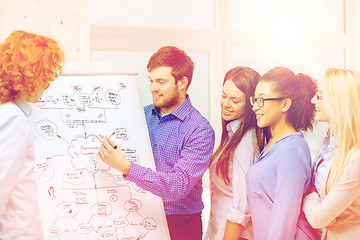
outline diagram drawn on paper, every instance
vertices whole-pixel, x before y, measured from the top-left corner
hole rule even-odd
[[[36,174],[41,214],[45,239],[68,239],[135,240],[166,239],[167,229],[161,200],[133,183],[124,179],[123,175],[102,162],[98,155],[98,149],[102,141],[100,133],[117,142],[122,149],[126,158],[133,162],[147,167],[154,168],[148,137],[137,89],[135,76],[121,75],[117,76],[60,76],[44,94],[38,103],[34,104],[31,119],[36,134],[35,147],[37,154]]]

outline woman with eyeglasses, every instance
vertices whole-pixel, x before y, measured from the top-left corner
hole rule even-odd
[[[310,102],[316,91],[316,85],[309,76],[302,74],[295,75],[290,69],[283,67],[275,67],[263,75],[256,87],[255,94],[251,99],[252,109],[255,113],[258,127],[262,128],[267,127],[271,128],[272,137],[254,165],[247,171],[247,181],[248,197],[254,233],[255,240],[298,240],[317,239],[317,234],[308,223],[301,209],[302,198],[311,186],[311,158],[308,145],[301,132],[312,128],[312,122],[314,118],[315,108]]]
[[[313,181],[315,186],[314,191],[307,196],[304,200],[303,209],[307,219],[314,228],[323,228],[322,239],[331,240],[342,240],[359,239],[360,235],[360,103],[360,73],[352,70],[331,68],[326,71],[324,79],[320,84],[318,93],[314,97],[312,101],[316,109],[316,121],[325,121],[329,123],[329,131],[324,140],[321,151],[314,165]]]
[[[246,171],[252,165],[264,146],[264,136],[263,131],[256,126],[255,114],[252,110],[249,97],[253,95],[260,76],[257,72],[250,68],[246,67],[235,67],[227,72],[224,79],[220,104],[221,108],[222,126],[222,133],[220,145],[212,156],[209,170],[210,176],[211,203],[210,218],[205,240],[232,239],[253,239],[253,233],[250,218],[250,214],[247,197],[246,180]]]

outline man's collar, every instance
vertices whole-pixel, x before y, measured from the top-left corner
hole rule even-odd
[[[183,121],[188,113],[189,113],[192,106],[190,99],[188,95],[186,95],[186,100],[179,106],[173,111],[169,114],[167,115],[172,115],[179,119]],[[158,114],[160,117],[160,108],[154,106],[152,110],[153,115],[154,114]]]

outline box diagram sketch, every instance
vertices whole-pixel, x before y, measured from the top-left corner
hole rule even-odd
[[[32,105],[32,113],[30,118],[35,134],[36,165],[35,170],[38,186],[38,192],[40,207],[40,212],[43,224],[44,238],[62,240],[74,239],[79,240],[134,240],[169,239],[165,216],[161,199],[146,191],[129,181],[125,180],[121,173],[102,162],[97,152],[102,140],[100,135],[104,135],[113,140],[121,147],[127,159],[140,165],[154,169],[154,164],[144,116],[136,81],[136,75],[95,75],[83,76],[61,76],[55,80],[37,103]]]

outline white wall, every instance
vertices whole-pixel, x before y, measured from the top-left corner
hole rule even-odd
[[[144,1],[122,0],[118,1],[112,0],[89,0],[90,18],[90,47],[92,52],[93,60],[100,60],[98,52],[115,52],[119,54],[129,52],[153,52],[163,45],[175,45],[189,52],[203,53],[208,56],[207,62],[208,76],[208,89],[201,88],[194,90],[209,92],[209,98],[201,98],[196,105],[209,105],[209,119],[215,130],[218,144],[221,130],[220,108],[219,103],[223,77],[227,70],[238,65],[245,65],[253,68],[262,74],[276,65],[289,66],[295,73],[302,72],[310,75],[320,81],[327,67],[346,67],[360,70],[360,40],[360,32],[357,27],[360,22],[359,0],[335,0],[331,1],[323,0],[298,0],[294,1],[280,0],[255,0],[249,1],[227,0],[200,0],[202,7],[189,0],[183,1],[180,8],[175,0],[172,4],[165,0]],[[308,134],[310,142],[317,142],[321,139],[322,133],[316,130],[314,134]],[[140,10],[136,5],[144,3],[146,11]],[[106,11],[110,5],[112,10]]]
[[[88,12],[88,0],[0,0],[0,42],[4,41],[8,35],[15,30],[21,30],[44,35],[55,39],[64,51],[65,55],[66,61],[85,61],[89,60],[89,35]]]

